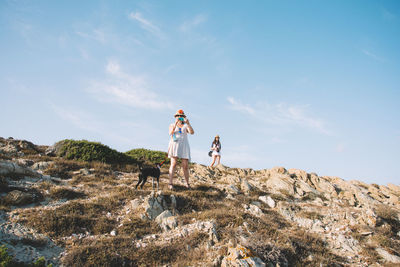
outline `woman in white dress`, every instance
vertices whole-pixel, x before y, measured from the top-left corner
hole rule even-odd
[[[213,160],[210,166],[210,167],[214,167],[213,166],[216,160],[218,160],[217,165],[221,164],[220,163],[221,153],[221,147],[220,138],[218,134],[217,136],[215,136],[214,140],[211,146],[212,154],[212,160]]]
[[[190,160],[190,150],[187,133],[194,134],[194,131],[189,121],[183,111],[184,110],[178,110],[174,116],[175,118],[175,123],[169,126],[169,132],[170,138],[168,150],[168,156],[171,160],[171,163],[169,171],[169,189],[173,189],[173,177],[175,172],[176,166],[178,159],[181,159],[182,165],[183,170],[187,188],[190,188],[189,181],[189,172],[188,163]]]

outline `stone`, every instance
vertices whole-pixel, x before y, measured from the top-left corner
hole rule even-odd
[[[390,254],[390,253],[385,250],[381,248],[376,248],[376,250],[380,256],[388,262],[393,263],[400,263],[400,257],[395,255]]]
[[[50,162],[46,162],[42,161],[44,162],[38,162],[33,164],[32,169],[37,171],[38,170],[42,170],[40,171],[47,169],[49,167],[51,163]]]
[[[35,200],[34,195],[24,192],[18,190],[14,190],[10,192],[4,197],[4,202],[14,206],[18,206],[30,204],[35,202]]]
[[[112,230],[110,233],[111,236],[116,236],[117,234],[116,230]]]
[[[13,162],[5,161],[0,161],[0,175],[8,176],[6,175],[14,176],[12,175],[27,176],[31,177],[40,178],[41,174],[34,171],[31,168],[27,167],[20,166],[17,164]]]
[[[313,193],[316,195],[320,194],[318,192],[318,191],[311,186],[305,182],[301,180],[296,180],[296,181],[294,185],[296,193],[301,196],[305,195],[307,193]]]
[[[219,240],[219,236],[217,231],[216,226],[214,222],[211,223],[211,228],[210,226],[208,230],[209,238],[209,239],[212,243],[213,244],[217,243]]]
[[[248,209],[249,213],[255,216],[260,217],[262,214],[263,216],[263,213],[261,209],[257,206],[252,204],[250,204]]]
[[[173,216],[173,214],[168,210],[165,211],[160,214],[155,218],[155,222],[159,224],[165,219]]]
[[[328,195],[337,196],[336,188],[327,178],[323,177],[319,177],[315,174],[311,174],[310,177],[310,179],[311,181],[318,191],[324,194]]]
[[[150,194],[145,200],[143,205],[145,211],[145,215],[148,219],[153,220],[165,210],[167,209],[166,201],[164,199],[164,195],[163,195],[158,192],[155,194]]]
[[[254,186],[251,185],[247,180],[243,179],[241,184],[241,188],[242,190],[245,194],[249,194],[250,192],[254,190]]]
[[[271,208],[275,208],[276,204],[274,200],[269,196],[261,196],[260,195],[259,200],[266,204]]]
[[[352,237],[350,236],[346,236],[342,234],[339,234],[335,241],[336,247],[351,253],[357,254],[360,251],[359,242]]]
[[[234,195],[240,194],[240,190],[234,185],[229,185],[226,189],[228,192]]]
[[[281,174],[286,174],[287,172],[287,170],[283,167],[275,167],[273,168],[269,171]]]
[[[369,209],[365,209],[361,211],[362,215],[358,218],[359,220],[357,221],[361,224],[364,224],[369,226],[372,227],[376,227],[377,223],[379,222],[378,217],[374,211],[375,210]]]
[[[237,247],[230,247],[228,250],[228,255],[223,258],[221,263],[221,267],[239,267],[246,266],[261,267],[265,267],[266,265],[261,259],[255,256],[253,252],[249,249],[240,245],[235,246]]]
[[[134,210],[138,209],[143,202],[144,201],[142,201],[139,199],[133,199],[135,200],[131,200],[130,203],[130,207],[133,211]]]
[[[256,206],[260,208],[261,208],[262,205],[261,202],[257,201],[252,201],[251,204]]]
[[[284,192],[288,194],[293,196],[295,192],[294,187],[294,181],[290,176],[277,174],[277,175],[272,176],[266,181],[266,185],[269,189],[280,192]]]
[[[307,181],[308,179],[308,175],[306,171],[297,169],[289,169],[288,172],[291,176],[292,175],[296,176],[296,177],[301,179],[303,181]]]
[[[166,210],[163,212],[155,218],[155,222],[157,222],[163,231],[166,231],[171,230],[177,227],[177,220],[169,210]]]

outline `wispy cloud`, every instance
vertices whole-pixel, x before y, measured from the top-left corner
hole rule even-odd
[[[144,76],[128,74],[122,71],[118,62],[113,61],[109,61],[105,68],[105,70],[109,77],[106,81],[94,81],[88,89],[88,91],[94,95],[97,99],[101,101],[121,104],[137,108],[154,109],[171,109],[174,105],[150,89],[147,80]]]
[[[255,115],[255,113],[256,113],[254,109],[248,105],[245,105],[241,103],[241,102],[237,100],[232,97],[228,97],[227,99],[230,104],[232,109],[235,110],[250,114],[251,115]]]
[[[380,62],[384,62],[385,60],[385,59],[381,57],[366,49],[362,49],[362,53],[363,53],[369,57],[375,60]]]
[[[331,133],[325,126],[326,123],[321,119],[312,116],[308,114],[308,106],[304,105],[302,106],[290,105],[285,103],[281,103],[272,105],[268,103],[259,103],[251,105],[244,104],[240,101],[235,99],[232,97],[228,97],[227,99],[230,104],[230,108],[252,116],[253,117],[265,123],[275,125],[296,125],[309,128],[317,131],[324,134],[330,135]]]
[[[181,32],[187,32],[193,29],[199,25],[207,21],[207,16],[203,14],[199,14],[194,17],[190,19],[183,22],[179,28]]]
[[[178,64],[173,64],[169,66],[165,69],[164,73],[166,74],[175,69],[178,67]]]
[[[387,10],[388,9],[382,8],[381,14],[382,14],[383,19],[388,21],[392,21],[396,19],[396,15]]]
[[[140,26],[145,30],[161,38],[162,37],[163,37],[161,30],[156,26],[149,20],[144,18],[142,14],[139,12],[132,12],[129,14],[129,18],[132,20],[139,22]]]
[[[94,40],[101,43],[101,44],[105,44],[107,41],[106,35],[103,29],[94,29],[90,32],[76,31],[76,34],[81,37],[85,39],[89,39]]]
[[[93,116],[86,112],[75,108],[67,107],[63,107],[53,104],[52,103],[52,107],[56,114],[62,119],[81,129],[93,132],[99,133],[100,131],[100,126],[93,117]]]
[[[104,137],[108,138],[112,140],[127,144],[131,143],[131,138],[121,135],[115,131],[110,130],[110,125],[102,121],[97,118],[92,114],[86,111],[75,108],[77,107],[72,107],[60,106],[55,104],[51,104],[52,108],[59,117],[64,121],[82,130],[90,132],[96,134],[97,138]],[[126,127],[122,128],[126,130]],[[118,130],[120,131],[120,127]]]

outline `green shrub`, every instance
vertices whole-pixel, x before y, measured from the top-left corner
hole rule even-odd
[[[166,159],[165,164],[169,164],[170,160],[167,158],[167,154],[166,152],[150,150],[142,148],[138,148],[140,149],[133,149],[129,151],[125,152],[125,154],[137,162],[144,162],[148,164],[153,164],[160,163]]]
[[[36,267],[52,267],[52,264],[46,265],[46,261],[44,257],[41,257],[39,258],[34,262],[31,264],[31,266]]]
[[[57,152],[57,156],[60,156],[71,160],[75,160],[88,162],[97,161],[110,164],[133,164],[137,163],[134,159],[130,157],[123,153],[117,151],[107,146],[97,142],[92,142],[85,140],[62,140],[55,145],[60,144],[62,145]]]
[[[0,248],[0,266],[2,267],[11,266],[12,264],[12,258],[9,254],[8,256],[7,247],[5,245],[1,245]]]

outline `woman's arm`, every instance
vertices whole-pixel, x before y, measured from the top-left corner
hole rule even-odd
[[[187,125],[188,133],[192,134],[193,136],[194,132],[194,131],[188,119],[185,119],[185,121]]]
[[[169,135],[171,136],[174,132],[178,122],[178,119],[176,119],[175,124],[171,124],[169,127]]]

